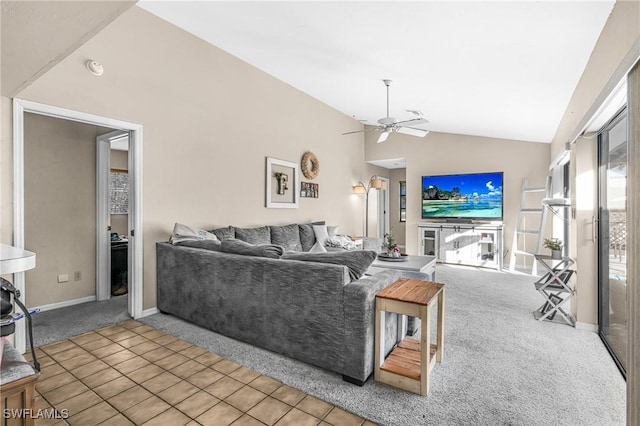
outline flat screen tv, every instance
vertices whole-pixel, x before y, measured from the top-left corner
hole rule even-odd
[[[488,173],[460,174],[429,176],[422,176],[422,210],[421,215],[422,219],[448,219],[502,221],[503,213],[503,172],[490,172]]]

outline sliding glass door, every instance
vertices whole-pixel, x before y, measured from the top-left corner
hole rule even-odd
[[[626,371],[627,337],[627,302],[626,297],[627,275],[626,188],[628,158],[627,153],[627,115],[625,110],[612,120],[599,135],[599,265],[599,333],[624,375]]]

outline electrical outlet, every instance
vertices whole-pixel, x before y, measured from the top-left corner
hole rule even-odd
[[[68,274],[59,274],[57,278],[58,282],[59,283],[69,282],[69,278]]]
[[[74,271],[74,281],[80,281],[81,279],[81,273],[80,271],[76,271],[75,273]]]

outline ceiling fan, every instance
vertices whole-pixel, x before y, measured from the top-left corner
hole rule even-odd
[[[376,127],[368,129],[342,133],[344,135],[370,131],[376,131],[381,132],[377,142],[380,143],[386,140],[391,132],[396,132],[419,137],[423,137],[430,132],[424,129],[413,127],[419,125],[429,123],[429,121],[423,118],[418,118],[401,121],[399,119],[389,116],[389,87],[392,82],[391,80],[385,79],[383,81],[387,89],[387,116],[378,120],[376,125],[364,122],[363,124],[369,124]],[[409,111],[417,115],[421,115],[420,111]]]

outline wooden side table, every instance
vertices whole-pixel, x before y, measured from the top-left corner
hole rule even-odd
[[[430,282],[413,279],[401,279],[376,294],[375,342],[376,346],[374,376],[375,380],[424,396],[429,393],[429,375],[436,362],[442,362],[444,343],[444,311],[445,293],[444,284]],[[391,312],[420,318],[421,324],[421,337],[419,341],[409,337],[403,338],[385,360],[385,316],[382,312]],[[431,343],[430,315],[432,307],[437,303],[438,307],[436,344]]]

